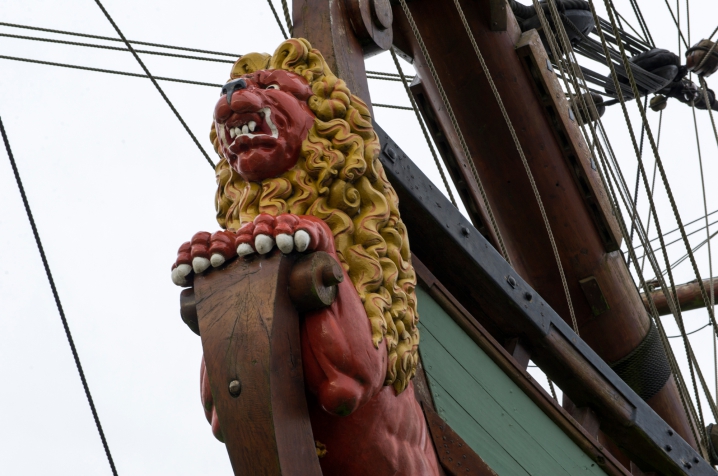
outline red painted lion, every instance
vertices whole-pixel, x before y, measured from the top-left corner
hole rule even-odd
[[[407,233],[399,215],[398,200],[378,159],[380,148],[367,107],[330,70],[321,54],[304,39],[291,39],[282,43],[273,55],[250,53],[237,61],[215,107],[211,139],[221,160],[216,169],[218,188],[216,196],[217,219],[224,230],[212,234],[201,231],[181,247],[171,275],[176,285],[188,286],[193,273],[201,273],[228,260],[254,253],[267,254],[276,245],[282,252],[327,251],[343,266],[345,280],[338,286],[337,298],[330,307],[304,314],[301,325],[302,356],[313,437],[327,449],[319,458],[324,475],[438,475],[438,464],[420,405],[415,399],[412,380],[416,370],[419,338],[415,295],[416,277],[411,263]],[[201,371],[202,402],[216,438],[223,439],[212,398],[204,362]]]

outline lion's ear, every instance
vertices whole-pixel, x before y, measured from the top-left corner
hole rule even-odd
[[[268,68],[271,57],[269,54],[263,53],[248,53],[239,58],[234,64],[231,71],[231,79],[235,79],[243,75]]]

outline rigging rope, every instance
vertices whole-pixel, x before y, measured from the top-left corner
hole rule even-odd
[[[640,27],[644,33],[644,35],[648,42],[652,47],[655,47],[655,44],[644,17],[638,5],[637,0],[630,0],[630,3]]]
[[[659,329],[660,335],[668,354],[670,364],[680,391],[679,394],[684,410],[687,414],[692,413],[695,417],[695,412],[692,405],[687,404],[690,398],[682,384],[683,379],[674,356],[671,348],[665,336],[665,331],[661,323],[657,318],[657,313],[652,299],[649,295],[648,300]],[[603,184],[609,188],[613,201],[614,210],[618,219],[622,234],[626,235],[627,231],[621,210],[617,205],[617,201],[615,191],[611,183],[606,181],[602,172],[602,167],[598,166],[598,170]],[[620,168],[617,163],[610,142],[606,136],[600,116],[597,113],[595,105],[593,101],[589,101],[591,110],[598,119],[599,128],[613,160],[620,174]],[[596,131],[593,122],[588,122],[593,135],[593,144],[598,146],[599,156],[604,167],[612,174],[611,170],[607,164],[603,149],[596,135]],[[555,58],[560,58],[556,52],[558,48],[555,44],[552,31],[548,25],[544,15],[540,14],[543,29],[547,32],[547,36]],[[565,51],[572,55],[575,62],[575,55],[569,41],[562,22],[556,22],[558,24]],[[575,76],[581,76],[584,88],[588,89],[582,74],[582,68],[575,69],[569,66],[569,71],[577,93],[581,92]],[[554,2],[548,2],[552,7],[552,14],[556,17],[560,17]],[[696,441],[698,441],[695,429],[692,423],[694,421],[689,419],[691,422],[690,428]],[[629,252],[635,261],[635,251],[630,243],[628,243]],[[585,110],[589,110],[586,106],[583,95],[577,94]],[[577,116],[585,136],[585,130],[580,115]],[[645,282],[642,273],[638,275],[641,282],[645,288]],[[602,35],[602,47],[607,50],[605,39]],[[615,181],[621,183],[628,193],[628,191],[621,173],[622,182]],[[645,235],[639,232],[639,236],[642,241],[646,239]],[[564,73],[564,82],[568,91],[571,92],[566,82]],[[557,62],[563,73],[563,68],[559,59]],[[651,256],[651,263],[657,269],[653,260]],[[625,197],[622,191],[621,196],[625,202]],[[595,11],[593,11],[594,19],[596,18]],[[577,107],[574,101],[573,108]],[[607,53],[606,58],[610,58]]]
[[[554,385],[551,379],[546,375],[546,376],[551,393],[554,400],[558,402],[558,400],[557,395],[555,390]]]
[[[690,250],[694,253],[698,250],[704,245],[718,233],[718,231],[710,235],[707,239],[703,241]],[[688,253],[687,253],[670,265],[670,268],[673,269],[679,265],[683,262],[689,257]],[[664,275],[668,272],[665,270],[660,273]]]
[[[684,226],[688,226],[704,219],[705,217],[713,215],[718,212],[718,210],[713,210],[715,211],[711,212],[704,216],[700,216],[699,218],[695,219],[690,222],[684,224]],[[662,234],[664,238],[673,233],[679,230],[676,228]],[[660,239],[657,237],[650,240],[649,239],[649,243],[653,242]],[[704,229],[704,227],[702,227],[697,230],[693,232],[689,233],[689,235]],[[641,244],[637,245],[637,247],[644,246]],[[718,223],[714,222],[710,224]],[[672,241],[669,245],[673,243]],[[680,241],[680,239],[677,240]]]
[[[120,75],[147,79],[151,77],[143,74],[96,68],[52,62],[16,57],[0,55],[0,59],[10,60],[37,64],[61,67],[80,70]],[[164,81],[186,84],[204,86],[219,88],[223,86],[222,84],[201,82],[174,78],[153,76],[154,79]],[[372,106],[404,110],[414,110],[410,107],[372,103]]]
[[[271,10],[280,29],[285,40],[288,39],[288,36],[281,21],[271,0],[267,0],[267,2]]]
[[[654,160],[654,165],[652,175],[651,188],[648,192],[652,197],[655,189],[655,184],[657,172],[657,165]],[[663,109],[659,113],[659,122],[657,138],[657,146],[660,146],[661,133],[662,129],[662,121]],[[647,220],[647,224],[645,232],[646,237],[648,237],[650,230],[652,215],[649,209]],[[645,248],[644,251],[644,255],[641,262],[640,273],[643,274],[645,262]],[[651,248],[651,252],[657,251]],[[651,241],[647,242],[650,243]]]
[[[292,37],[294,36],[293,31],[293,26],[290,14],[288,9],[287,0],[281,0],[283,11],[285,18],[286,24],[289,32],[289,36]]]
[[[142,78],[146,79],[151,77],[144,74],[134,73],[96,68],[75,65],[51,62],[18,57],[0,55],[0,59],[24,62],[45,65],[97,72]],[[195,85],[214,87],[215,88],[224,86],[220,84],[209,83],[165,77],[153,76],[154,79],[164,81]]]
[[[117,38],[60,30],[44,28],[18,24],[4,22],[0,22],[0,26],[4,26],[9,27],[65,35],[82,37],[102,40],[116,42],[123,42],[123,40]],[[140,41],[132,40],[127,40],[131,43],[139,45],[193,52],[218,55],[223,56],[228,56],[236,58],[242,56],[238,54],[183,47],[161,44]]]
[[[402,78],[401,77],[398,73],[392,73],[376,71],[366,71],[367,74],[369,74],[387,76],[398,78]],[[409,75],[405,75],[406,80],[412,80],[416,77],[415,76]]]
[[[694,125],[699,163],[701,182],[701,186],[703,199],[705,219],[706,238],[708,250],[709,272],[710,298],[710,305],[714,312],[715,312],[714,290],[713,281],[714,280],[712,268],[712,253],[710,239],[710,225],[708,222],[707,202],[705,188],[705,184],[703,168],[699,134],[697,125],[697,121],[695,109],[695,101],[691,101],[691,107],[694,121]],[[702,282],[700,285],[703,286]]]
[[[142,68],[148,77],[175,115],[207,161],[212,167],[214,170],[215,165],[212,161],[191,130],[160,86],[156,79],[151,75],[148,69],[132,46],[126,38],[102,4],[100,0],[95,0],[95,2],[102,11],[115,30]]]
[[[632,243],[636,224],[635,216],[638,212],[637,207],[640,178],[640,171],[637,169],[635,186],[633,198],[633,209],[631,221],[631,227],[628,240]],[[642,157],[643,154],[643,149],[645,130],[645,125],[642,123],[639,148],[639,152]],[[648,95],[646,95],[644,101],[644,109],[648,104]],[[630,266],[633,261],[629,258],[627,265],[630,273]],[[633,262],[634,266],[637,266],[637,262]]]
[[[646,117],[646,112],[640,101],[636,101],[643,122],[646,126],[647,133],[669,201],[685,244],[696,276],[699,282],[703,282],[693,255],[669,184],[663,166],[656,144]],[[684,337],[684,342],[695,393],[701,424],[703,420],[700,400],[694,375],[694,363],[706,395],[710,395],[690,345],[685,335],[685,331],[679,305],[674,315]],[[628,78],[635,97],[640,95],[622,43],[618,44],[623,62],[628,74]],[[635,138],[622,94],[619,93],[623,112],[635,148],[636,147]],[[704,286],[700,286],[701,294],[708,311],[715,331],[715,319],[712,308],[709,304]],[[668,272],[674,302],[678,303],[673,275],[669,267]],[[648,196],[659,236],[661,235],[660,228],[652,197]],[[649,189],[642,160],[637,153],[645,188]],[[709,397],[710,408],[715,419],[718,420],[718,408]],[[609,9],[608,13],[614,33],[617,35],[617,29],[612,12]],[[613,64],[609,62],[614,83],[618,83],[618,78]],[[588,0],[595,19],[597,17],[592,0]],[[669,266],[667,254],[664,247],[663,252],[666,265]],[[597,28],[605,47],[605,40],[602,35],[602,29]]]
[[[687,236],[690,236],[695,234],[703,230],[707,230],[707,227],[703,226],[702,227],[695,230],[687,234]],[[666,243],[666,247],[671,245],[682,241],[682,238],[678,238],[673,241]],[[651,252],[656,252],[660,250],[658,249],[651,248]],[[714,224],[718,223],[718,219],[717,221],[711,222],[710,225],[714,225]],[[639,259],[645,258],[645,252],[644,250],[644,255],[640,256]],[[639,244],[640,245],[636,245],[636,248],[643,246]],[[694,253],[696,249],[694,247]],[[658,239],[657,237],[653,240]],[[675,268],[675,265],[672,267]],[[665,238],[665,233],[664,236]]]
[[[709,326],[711,326],[711,324],[709,321],[708,323],[701,327],[693,331],[689,332],[688,332],[684,335],[691,335],[696,333],[704,329]],[[668,336],[668,338],[681,338],[684,336],[681,334],[678,335]]]
[[[105,45],[67,41],[45,38],[0,33],[0,37],[4,37],[36,41],[60,44],[112,50],[125,52],[130,50],[126,48],[109,46]],[[234,60],[203,57],[177,54],[146,50],[134,50],[138,53],[162,56],[186,59],[191,59],[205,61],[225,63],[234,64]]]
[[[679,37],[679,57],[680,55],[680,40],[682,40],[684,45],[685,45],[686,49],[689,48],[688,42],[685,39],[680,28],[679,21],[674,14],[668,2],[668,0],[664,0],[667,7],[675,24]]]
[[[407,95],[411,103],[414,112],[432,156],[448,194],[451,202],[455,208],[459,208],[450,187],[429,135],[421,116],[418,106],[410,89],[406,78],[404,74],[393,46],[390,49],[391,55]]]
[[[0,119],[0,130],[11,165],[32,230],[41,258],[63,326],[83,388],[91,410],[105,453],[114,476],[118,474],[92,397],[68,323],[61,302],[37,228],[14,157],[10,146],[8,137],[1,118]]]
[[[393,105],[384,104],[378,103],[372,103],[372,106],[375,107],[385,108],[403,110],[407,110],[412,111],[413,109],[412,107]]]
[[[452,108],[427,49],[421,35],[405,0],[399,0],[402,8],[408,20],[413,33],[419,45],[428,66],[434,82],[440,94],[442,101],[451,121],[460,143],[465,159],[469,163],[472,175],[478,188],[493,230],[499,245],[501,254],[508,263],[511,264],[510,258],[506,249],[504,242],[484,188],[461,130]]]
[[[529,180],[545,226],[557,265],[565,294],[574,332],[579,336],[579,331],[570,293],[558,250],[547,215],[544,208],[543,203],[532,173],[515,130],[506,110],[500,95],[493,80],[466,18],[460,4],[459,0],[453,0],[467,34],[486,77],[506,123]]]

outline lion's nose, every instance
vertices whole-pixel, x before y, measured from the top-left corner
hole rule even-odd
[[[241,78],[230,81],[222,87],[221,95],[226,95],[227,104],[231,104],[231,100],[233,93],[237,90],[247,89],[247,84],[245,80]]]

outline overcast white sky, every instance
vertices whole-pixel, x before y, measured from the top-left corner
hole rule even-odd
[[[155,475],[232,474],[224,446],[213,439],[199,402],[200,340],[179,320],[178,289],[171,283],[169,271],[178,246],[200,230],[216,231],[213,203],[215,175],[149,80],[0,60],[0,110],[103,426],[120,475]],[[0,382],[0,468],[4,474],[110,474],[5,152],[0,153]],[[272,51],[283,39],[265,0],[173,2],[150,0],[105,0],[105,6],[129,39],[228,52]],[[691,109],[672,100],[664,113],[661,151],[680,210],[686,222],[703,214],[703,209]],[[3,0],[0,21],[115,37],[115,33],[93,1]],[[138,73],[142,72],[130,54],[0,37],[0,54]],[[215,158],[207,136],[218,89],[162,82],[162,86],[206,150]],[[375,109],[377,120],[438,185],[438,176],[412,112]],[[153,74],[222,84],[231,65],[144,55],[143,59]],[[714,185],[718,155],[706,111],[697,112],[710,211],[718,208],[718,190]],[[621,113],[616,105],[604,117],[629,183],[634,183],[636,162]],[[664,3],[642,1],[644,13],[657,45],[677,52],[677,35]],[[714,0],[691,1],[692,44],[709,35],[716,25]],[[369,81],[374,102],[409,105],[400,83]],[[713,381],[710,329],[691,336],[712,387]],[[664,190],[656,192],[664,231],[674,227]],[[367,69],[396,72],[386,53],[367,61]],[[0,32],[96,43],[100,42],[0,27]],[[687,314],[687,327],[694,330],[708,321],[705,310]],[[678,283],[694,279],[686,264],[675,273]],[[618,9],[633,22],[628,0],[617,0]],[[707,252],[697,253],[703,276],[708,277]],[[684,254],[681,245],[671,246],[672,260]],[[702,232],[691,237],[696,244],[706,237]],[[639,124],[636,108],[631,104],[634,124]],[[658,114],[650,113],[655,133]]]

